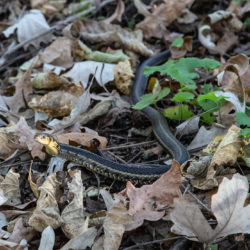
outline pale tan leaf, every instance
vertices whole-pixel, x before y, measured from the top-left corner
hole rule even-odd
[[[72,239],[65,244],[61,249],[61,250],[78,249],[85,249],[90,248],[91,250],[91,247],[93,244],[97,234],[97,232],[96,228],[92,227],[93,228],[90,228],[86,231],[80,235]]]
[[[166,207],[172,205],[174,198],[178,197],[180,193],[179,188],[182,181],[180,166],[178,162],[174,161],[173,162],[171,169],[163,175],[151,185],[145,185],[140,188],[136,188],[128,181],[126,189],[126,194],[130,200],[129,213],[136,220],[143,220],[145,219],[154,221],[158,220],[164,216]]]
[[[104,20],[103,21],[107,23],[111,23],[116,22],[120,23],[121,21],[122,15],[125,9],[125,5],[123,1],[122,0],[118,0],[117,6],[116,9],[112,15],[112,16],[109,17]]]
[[[3,194],[8,200],[4,203],[5,205],[14,206],[21,204],[21,197],[19,185],[19,179],[20,175],[17,173],[15,173],[15,169],[13,168],[11,168],[8,172],[4,179],[0,184],[0,188]]]
[[[132,78],[134,77],[133,72],[131,68],[130,62],[127,59],[126,61],[118,63],[113,69],[114,73],[115,84],[117,88],[121,93],[126,95],[129,96],[131,91],[131,86]]]
[[[212,203],[211,207],[213,213],[216,218],[218,223],[215,229],[212,229],[201,212],[197,204],[189,202],[183,198],[177,198],[174,203],[175,207],[171,213],[169,218],[174,222],[174,226],[171,229],[172,232],[184,235],[191,240],[199,241],[205,243],[209,243],[231,234],[244,233],[249,234],[250,230],[250,223],[248,218],[250,211],[250,205],[244,206],[248,193],[249,188],[247,178],[236,173],[231,180],[224,177],[216,194],[212,196]]]
[[[39,55],[41,62],[54,65],[59,66],[66,68],[72,67],[73,63],[73,59],[71,53],[72,40],[66,37],[59,37],[49,46]]]
[[[56,198],[57,198],[60,192],[60,185],[61,183],[57,180],[55,172],[49,176],[47,178],[43,184],[39,189],[40,190],[40,194],[39,198],[37,202],[37,206],[29,220],[29,225],[36,229],[37,231],[42,232],[47,226],[51,226],[54,230],[55,229],[61,226],[61,220],[60,213]]]
[[[75,237],[80,235],[86,231],[85,218],[83,204],[83,193],[84,189],[82,184],[81,171],[79,170],[74,171],[70,170],[69,169],[69,173],[72,178],[72,179],[71,183],[68,183],[69,191],[69,196],[73,197],[72,201],[66,206],[62,212],[61,216],[62,222],[63,223],[61,228],[66,236],[70,239],[75,238]]]

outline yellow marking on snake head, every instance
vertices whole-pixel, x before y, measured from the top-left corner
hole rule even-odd
[[[51,155],[57,155],[59,153],[60,147],[56,140],[49,134],[44,133],[40,133],[35,135],[34,140],[40,143],[45,146],[46,150],[47,153]]]

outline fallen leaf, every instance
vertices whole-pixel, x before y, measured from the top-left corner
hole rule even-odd
[[[30,81],[31,68],[29,68],[29,70],[23,74],[23,75],[18,81],[15,86],[15,93],[14,95],[9,97],[5,96],[3,96],[3,98],[5,102],[9,107],[9,108],[13,113],[18,114],[21,108],[26,108],[26,105],[24,100],[29,101],[30,97],[29,95],[33,92],[32,87]]]
[[[66,236],[70,239],[74,238],[80,235],[86,231],[85,218],[83,204],[83,193],[84,189],[82,184],[81,171],[79,170],[74,171],[70,170],[69,169],[69,173],[72,178],[72,179],[71,183],[68,183],[69,191],[69,197],[72,196],[73,198],[70,202],[64,209],[62,212],[61,217],[62,221],[62,225],[61,227],[65,235]]]
[[[225,177],[223,179],[216,194],[212,196],[212,202],[211,209],[217,221],[217,226],[213,230],[201,212],[199,206],[184,199],[183,197],[175,199],[174,204],[174,209],[170,214],[170,218],[174,224],[171,229],[173,233],[184,235],[191,240],[198,241],[205,243],[209,243],[217,241],[226,236],[233,234],[245,233],[249,234],[250,230],[250,226],[248,218],[250,211],[250,205],[244,207],[245,201],[247,197],[249,188],[247,178],[236,173],[231,180]]]
[[[164,216],[166,212],[167,207],[173,204],[174,198],[179,196],[179,187],[182,181],[180,166],[178,162],[174,161],[170,170],[169,170],[151,185],[145,185],[140,188],[136,188],[129,182],[127,182],[126,190],[126,194],[130,201],[129,210],[129,214],[133,216],[134,220],[139,221],[143,221],[144,219],[154,221],[158,220]]]
[[[136,25],[136,28],[142,30],[145,38],[148,39],[152,37],[161,38],[163,37],[166,32],[166,27],[179,17],[184,9],[185,9],[187,5],[192,4],[193,0],[187,0],[175,1],[173,0],[169,1],[166,0],[156,8],[153,10],[152,15],[149,11],[145,11],[145,7],[140,7],[143,5],[141,1],[137,0],[133,2],[135,2],[135,6],[137,7],[138,11],[143,10],[140,14],[145,15],[145,19]]]
[[[116,9],[112,15],[104,20],[102,21],[107,23],[109,24],[112,23],[120,23],[125,9],[125,5],[123,1],[122,0],[118,0],[117,6]]]
[[[8,200],[4,203],[5,205],[14,206],[21,204],[21,197],[19,185],[19,180],[20,174],[16,173],[14,168],[11,168],[8,172],[4,179],[0,184],[0,187],[1,191],[3,194]]]
[[[50,30],[50,28],[46,20],[43,15],[40,11],[36,9],[32,9],[21,19],[15,24],[11,26],[2,33],[7,37],[14,33],[14,32],[17,28],[17,36],[19,43],[21,43],[27,40],[31,40],[31,38]],[[54,37],[50,34],[46,34],[48,35],[41,36],[37,39],[28,43],[23,45],[24,49],[27,49],[30,44],[31,44],[36,48],[38,49],[41,42],[45,43],[45,44],[50,42],[53,38]]]
[[[47,178],[41,187],[39,187],[40,193],[39,199],[37,201],[37,206],[29,220],[28,224],[38,231],[41,232],[47,227],[50,226],[54,229],[55,229],[61,226],[61,220],[60,213],[56,198],[58,198],[59,192],[59,188],[60,182],[58,182],[55,172],[49,176]]]
[[[178,59],[185,56],[188,51],[192,51],[192,46],[193,38],[190,36],[186,36],[182,39],[184,39],[183,44],[181,47],[177,47],[173,46],[170,47],[171,55],[172,58],[174,59]]]
[[[55,241],[55,234],[53,228],[50,226],[49,226],[45,228],[42,233],[40,243],[38,250],[45,250],[43,249],[49,250],[53,250],[54,245]]]
[[[92,246],[97,235],[97,229],[93,227],[91,228],[90,228],[86,231],[80,235],[74,238],[67,242],[64,246],[60,248],[61,250],[76,249],[85,249],[90,248],[91,250],[91,246]]]
[[[147,48],[142,41],[142,36],[139,31],[133,32],[129,31],[122,28],[118,25],[114,25],[103,22],[99,22],[92,20],[79,20],[70,25],[64,29],[64,35],[69,30],[73,37],[73,34],[78,34],[82,36],[85,40],[96,43],[112,44],[116,42],[127,49],[135,52],[145,56],[153,56],[153,51]]]
[[[39,54],[39,58],[41,62],[58,66],[60,66],[67,69],[73,65],[73,59],[71,53],[72,40],[66,37],[58,37],[52,44],[47,47],[46,48],[43,52]]]
[[[130,62],[127,60],[123,62],[119,62],[114,68],[113,67],[115,84],[117,88],[121,93],[126,95],[129,96],[131,91],[131,85],[132,79],[134,76],[131,67]]]
[[[176,134],[180,136],[192,134],[198,131],[199,127],[199,123],[200,117],[198,116],[194,116],[196,117],[192,117],[179,125],[176,128]]]

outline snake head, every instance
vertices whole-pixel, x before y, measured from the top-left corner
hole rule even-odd
[[[59,153],[60,147],[58,143],[54,138],[52,135],[45,133],[40,133],[35,135],[34,140],[40,143],[45,146],[46,150],[47,153],[51,155],[57,155]]]

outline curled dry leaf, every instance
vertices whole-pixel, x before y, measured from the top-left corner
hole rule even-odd
[[[161,38],[163,37],[166,32],[166,27],[179,17],[184,9],[185,9],[187,5],[191,4],[194,0],[185,0],[177,1],[173,0],[169,1],[166,0],[156,8],[153,10],[152,14],[148,11],[146,10],[145,6],[140,0],[136,0],[135,5],[140,13],[145,16],[145,19],[141,22],[136,25],[136,28],[141,29],[143,32],[145,38],[148,39],[152,37]]]
[[[126,95],[129,96],[131,91],[131,80],[134,76],[131,67],[130,63],[127,59],[126,61],[118,63],[113,69],[114,73],[115,84],[117,88],[121,93]]]
[[[7,199],[7,201],[3,204],[7,205],[12,206],[20,205],[21,203],[21,197],[19,185],[19,178],[20,176],[17,172],[16,174],[14,168],[11,168],[8,172],[4,179],[0,184],[0,188],[1,192]]]
[[[26,108],[26,105],[24,100],[29,101],[30,97],[29,96],[32,92],[33,91],[32,88],[30,81],[31,68],[29,68],[17,82],[15,86],[15,93],[14,95],[10,97],[6,97],[4,96],[3,98],[5,102],[9,107],[10,111],[16,114],[18,114],[20,109],[22,108]]]
[[[50,28],[46,20],[43,15],[39,10],[34,9],[29,11],[26,15],[15,24],[11,26],[2,33],[7,37],[14,33],[17,28],[17,37],[19,42],[21,43],[34,37],[49,30],[50,30]],[[36,48],[39,48],[39,44],[42,42],[46,43],[50,42],[53,38],[54,37],[50,34],[46,34],[48,35],[41,36],[37,39],[36,40],[24,45],[24,48],[27,49],[30,43],[31,44]]]
[[[174,210],[171,212],[170,217],[174,224],[171,230],[173,233],[184,235],[191,240],[199,241],[204,243],[208,243],[216,241],[228,235],[242,233],[250,234],[250,225],[249,221],[250,205],[244,207],[245,201],[247,197],[249,187],[247,178],[236,173],[231,180],[224,177],[216,194],[212,196],[212,202],[211,209],[217,221],[217,226],[213,230],[201,212],[199,207],[197,204],[189,202],[183,198],[177,198],[174,202]]]
[[[143,221],[145,219],[153,221],[159,220],[161,218],[165,215],[165,211],[167,207],[173,204],[174,198],[178,197],[180,193],[179,191],[179,187],[182,181],[181,172],[180,166],[178,162],[174,161],[173,162],[171,169],[163,175],[151,185],[145,185],[140,188],[136,188],[129,182],[127,183],[126,190],[126,194],[130,200],[129,213],[135,220],[139,220]]]
[[[208,15],[205,19],[204,19],[199,28],[199,39],[203,46],[207,48],[211,53],[218,53],[222,55],[229,49],[238,41],[238,37],[235,34],[236,32],[241,30],[243,24],[241,22],[236,16],[236,15],[227,11],[220,10]],[[218,28],[218,24],[223,22],[224,26]],[[216,31],[215,26],[220,32],[219,34],[215,34]],[[217,37],[217,41],[213,41],[213,37]]]
[[[153,56],[153,51],[147,48],[142,41],[142,35],[137,32],[131,32],[122,28],[118,25],[107,24],[106,22],[99,22],[91,20],[77,20],[72,25],[68,26],[64,32],[65,33],[70,30],[71,35],[76,34],[81,35],[85,40],[96,43],[98,42],[100,43],[111,44],[115,42],[119,43],[122,46],[127,49],[135,52],[145,56]]]
[[[55,229],[61,226],[61,220],[59,208],[57,203],[57,199],[60,193],[60,185],[61,183],[57,180],[55,172],[49,176],[47,178],[43,184],[39,189],[40,191],[40,195],[38,200],[37,201],[37,206],[29,220],[28,224],[41,233],[47,226],[51,226],[54,230]]]
[[[65,85],[69,85],[70,83],[67,79],[61,76],[59,76],[53,72],[50,71],[50,72],[39,73],[35,75],[33,75],[33,77],[31,81],[31,84],[33,88],[42,89],[53,89],[58,88]]]
[[[67,68],[71,67],[73,64],[73,59],[71,53],[72,40],[66,37],[59,37],[49,46],[42,52],[39,56],[40,61],[44,63],[50,64]]]
[[[119,24],[121,21],[122,15],[125,9],[125,5],[123,1],[122,0],[118,0],[118,3],[116,9],[112,15],[112,16],[109,17],[104,20],[103,21],[109,24],[110,23],[118,22]]]
[[[82,184],[81,171],[79,170],[73,171],[69,170],[69,173],[72,178],[72,179],[71,183],[68,183],[69,191],[69,196],[72,196],[73,198],[70,202],[64,209],[62,212],[61,216],[62,222],[62,229],[65,235],[70,239],[74,238],[79,235],[80,235],[86,231],[87,229],[85,224],[85,220],[83,204],[83,194],[84,188]]]

